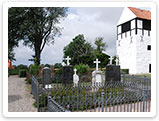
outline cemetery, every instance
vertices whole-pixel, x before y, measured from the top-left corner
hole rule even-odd
[[[96,70],[92,72],[91,82],[80,82],[78,74],[78,70],[69,64],[70,57],[66,57],[67,63],[63,67],[62,78],[63,81],[60,83],[56,83],[56,81],[52,82],[50,73],[51,73],[49,68],[43,68],[42,83],[40,84],[38,80],[33,76],[32,79],[32,93],[36,100],[35,104],[39,111],[45,112],[49,111],[54,112],[88,112],[144,112],[150,112],[151,90],[151,79],[147,77],[142,77],[134,75],[120,75],[120,67],[117,63],[112,65],[112,56],[110,59],[110,63],[106,67],[106,71],[104,75],[101,70],[100,72],[98,67],[101,62],[97,59],[92,63],[96,64]],[[103,78],[105,74],[107,78]]]
[[[57,7],[56,9],[52,7],[50,8],[15,8],[8,8],[9,14],[9,37],[8,41],[9,45],[8,54],[8,77],[11,75],[18,75],[19,78],[23,77],[27,83],[25,84],[30,86],[29,91],[34,100],[33,106],[37,108],[37,112],[151,112],[151,76],[150,47],[146,53],[145,57],[141,56],[145,51],[140,53],[140,46],[145,45],[141,49],[147,47],[147,44],[150,44],[150,32],[151,28],[149,15],[152,14],[148,11],[140,10],[136,8],[126,7],[123,12],[117,26],[117,36],[116,45],[117,53],[113,56],[110,54],[104,52],[108,46],[103,37],[100,36],[93,40],[94,45],[86,40],[84,34],[78,34],[68,43],[63,48],[63,57],[54,64],[41,64],[41,54],[46,44],[54,43],[54,39],[61,34],[61,28],[56,26],[57,23],[60,24],[60,19],[67,16],[67,8],[63,7],[64,8]],[[34,62],[29,66],[23,65],[13,66],[11,62],[15,60],[14,55],[13,48],[18,46],[18,41],[24,39],[23,45],[30,47],[35,52],[31,59],[27,60]],[[148,13],[146,18],[136,15],[135,11],[140,12]],[[123,19],[126,14],[130,14],[130,20]],[[18,11],[23,14],[19,19],[16,13]],[[138,41],[140,37],[144,40],[144,36],[147,36],[146,43],[142,40]],[[16,22],[22,19],[25,19],[25,24]],[[36,19],[40,20],[47,20],[40,23],[43,25],[39,25],[40,22],[35,21]],[[34,10],[35,18],[30,16]],[[57,57],[46,57],[54,60]],[[138,30],[142,29],[142,35]],[[12,19],[16,17],[16,21]],[[30,32],[31,29],[34,32]],[[11,38],[17,38],[14,40]],[[148,26],[144,24],[148,24]]]

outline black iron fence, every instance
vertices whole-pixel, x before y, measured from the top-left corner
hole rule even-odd
[[[51,84],[51,88],[46,89],[41,87],[40,85],[37,87],[40,87],[38,91],[39,96],[39,100],[37,104],[39,108],[39,111],[63,112],[67,111],[76,112],[150,112],[151,110],[151,79],[146,77],[127,75],[122,75],[122,81],[114,82],[110,81],[110,82],[103,82],[99,84],[93,84],[90,82],[84,82],[79,83],[77,87],[75,87],[71,84],[64,85],[61,83],[53,83]],[[35,80],[35,78],[32,79]],[[31,87],[34,88],[34,86]]]

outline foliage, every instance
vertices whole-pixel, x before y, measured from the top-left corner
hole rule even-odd
[[[32,65],[30,68],[30,74],[33,75],[37,76],[38,74],[39,69],[39,65]]]
[[[15,68],[13,69],[9,69],[8,67],[8,74],[11,75],[18,75],[19,73],[19,69]]]
[[[59,36],[61,33],[61,28],[57,25],[59,24],[61,19],[65,17],[66,17],[67,8],[61,7],[12,7],[8,9],[9,37],[9,43],[11,40],[11,47],[15,45],[17,45],[19,40],[24,40],[23,44],[26,46],[27,46],[34,50],[35,54],[36,62],[37,60],[37,65],[40,65],[40,60],[41,56],[40,56],[43,49],[44,49],[45,45],[50,43],[54,43],[54,37]]]
[[[101,54],[97,54],[96,57],[96,59],[97,57],[99,61],[100,60],[101,64],[100,62],[99,67],[103,68],[107,67],[106,66],[109,62],[109,57],[111,57],[106,54],[102,53]],[[95,65],[95,64],[94,63],[94,65]]]
[[[75,88],[71,84],[66,86],[62,85],[56,85],[54,88],[54,90],[51,90],[49,94],[51,94],[52,98],[58,103],[63,105],[61,106],[66,109],[67,109],[67,105],[69,104],[69,110],[72,111],[78,111],[92,109],[96,108],[101,104],[100,99],[101,101],[101,97],[102,89],[104,92],[104,99],[109,99],[110,97],[110,96],[114,98],[124,97],[124,95],[125,93],[127,98],[124,98],[130,101],[133,100],[129,95],[135,94],[135,93],[124,89],[123,87],[118,86],[111,88],[110,87],[104,88],[98,88],[98,90],[93,92],[92,93],[92,88],[88,88],[90,87],[88,86],[81,85],[81,87]],[[41,94],[39,97],[39,106],[42,108],[47,108],[47,95],[45,94]],[[118,104],[122,104],[120,103],[122,100],[119,102],[115,101],[117,102],[113,105]],[[110,105],[111,101],[109,101],[108,100],[107,105]],[[34,106],[36,106],[36,102],[35,101]],[[78,108],[77,106],[78,104]]]
[[[59,69],[55,71],[55,75],[61,75],[63,71],[61,67],[60,69]]]
[[[151,78],[151,74],[137,74],[135,75],[143,78],[146,77],[147,78]]]
[[[112,63],[115,64],[116,64],[116,61],[115,61],[117,58],[117,56],[113,56],[113,58]]]
[[[50,69],[50,65],[49,64],[45,64],[44,67],[49,67]]]
[[[121,69],[120,72],[121,70],[121,74],[129,74],[129,69]]]
[[[14,64],[14,69],[8,69],[8,74],[11,75],[18,75],[20,70],[22,69],[27,70],[28,69],[27,65],[19,64],[21,65],[15,66]]]
[[[13,47],[8,47],[8,60],[13,61],[17,60],[15,58],[15,53],[13,51]],[[8,42],[8,44],[9,44],[9,43]]]
[[[63,52],[64,50],[64,58],[68,57],[67,56],[71,57],[71,59],[70,63],[73,65],[82,63],[84,64],[88,64],[88,65],[92,64],[94,56],[93,53],[93,48],[90,43],[86,42],[85,38],[83,37],[85,36],[80,34],[78,35],[74,38],[73,37],[73,41],[71,41],[66,47],[65,45]]]
[[[63,75],[62,77],[63,71],[63,69],[61,68],[57,68],[59,69],[55,70],[55,73],[52,79],[52,83],[62,83],[63,81],[63,77],[62,79]]]
[[[27,84],[31,84],[31,78],[26,78],[25,80]]]
[[[76,65],[73,67],[77,69],[77,73],[82,74],[87,74],[88,72],[89,66],[84,64],[78,64],[80,65]]]
[[[19,77],[26,77],[26,70],[25,69],[21,69],[20,71],[19,69]]]
[[[19,69],[28,69],[27,65],[26,65],[21,64],[16,67]]]
[[[60,63],[55,63],[54,68],[62,68],[62,64]]]
[[[103,39],[105,38],[101,37],[97,37],[95,41],[95,45],[97,46],[95,50],[96,55],[97,54],[101,54],[102,52],[102,51],[106,50],[107,44],[103,42]]]

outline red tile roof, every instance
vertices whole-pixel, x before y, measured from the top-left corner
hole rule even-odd
[[[151,20],[151,12],[147,10],[142,10],[137,8],[129,7],[128,8],[139,18],[141,18]]]

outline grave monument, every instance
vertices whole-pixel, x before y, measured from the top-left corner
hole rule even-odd
[[[103,78],[102,75],[102,71],[98,70],[98,65],[100,62],[100,60],[99,62],[97,58],[96,61],[93,62],[96,64],[96,70],[92,72],[92,86],[98,86],[99,85],[100,86],[102,82]]]
[[[113,81],[121,81],[121,77],[120,68],[118,57],[116,60],[116,65],[112,64],[113,57],[112,56],[109,58],[110,62],[107,66],[106,64],[106,66],[105,80],[107,80],[104,82]]]
[[[64,59],[68,62],[67,63],[64,67],[63,65],[63,84],[69,84],[73,82],[73,67],[74,66],[70,65],[69,60],[70,62],[71,58],[70,59],[68,55],[67,58]]]
[[[42,80],[43,88],[50,88],[52,82],[51,79],[51,71],[49,67],[44,67],[42,73]]]
[[[78,85],[79,80],[79,76],[76,74],[77,70],[75,67],[74,72],[73,79],[74,87],[77,87]]]

